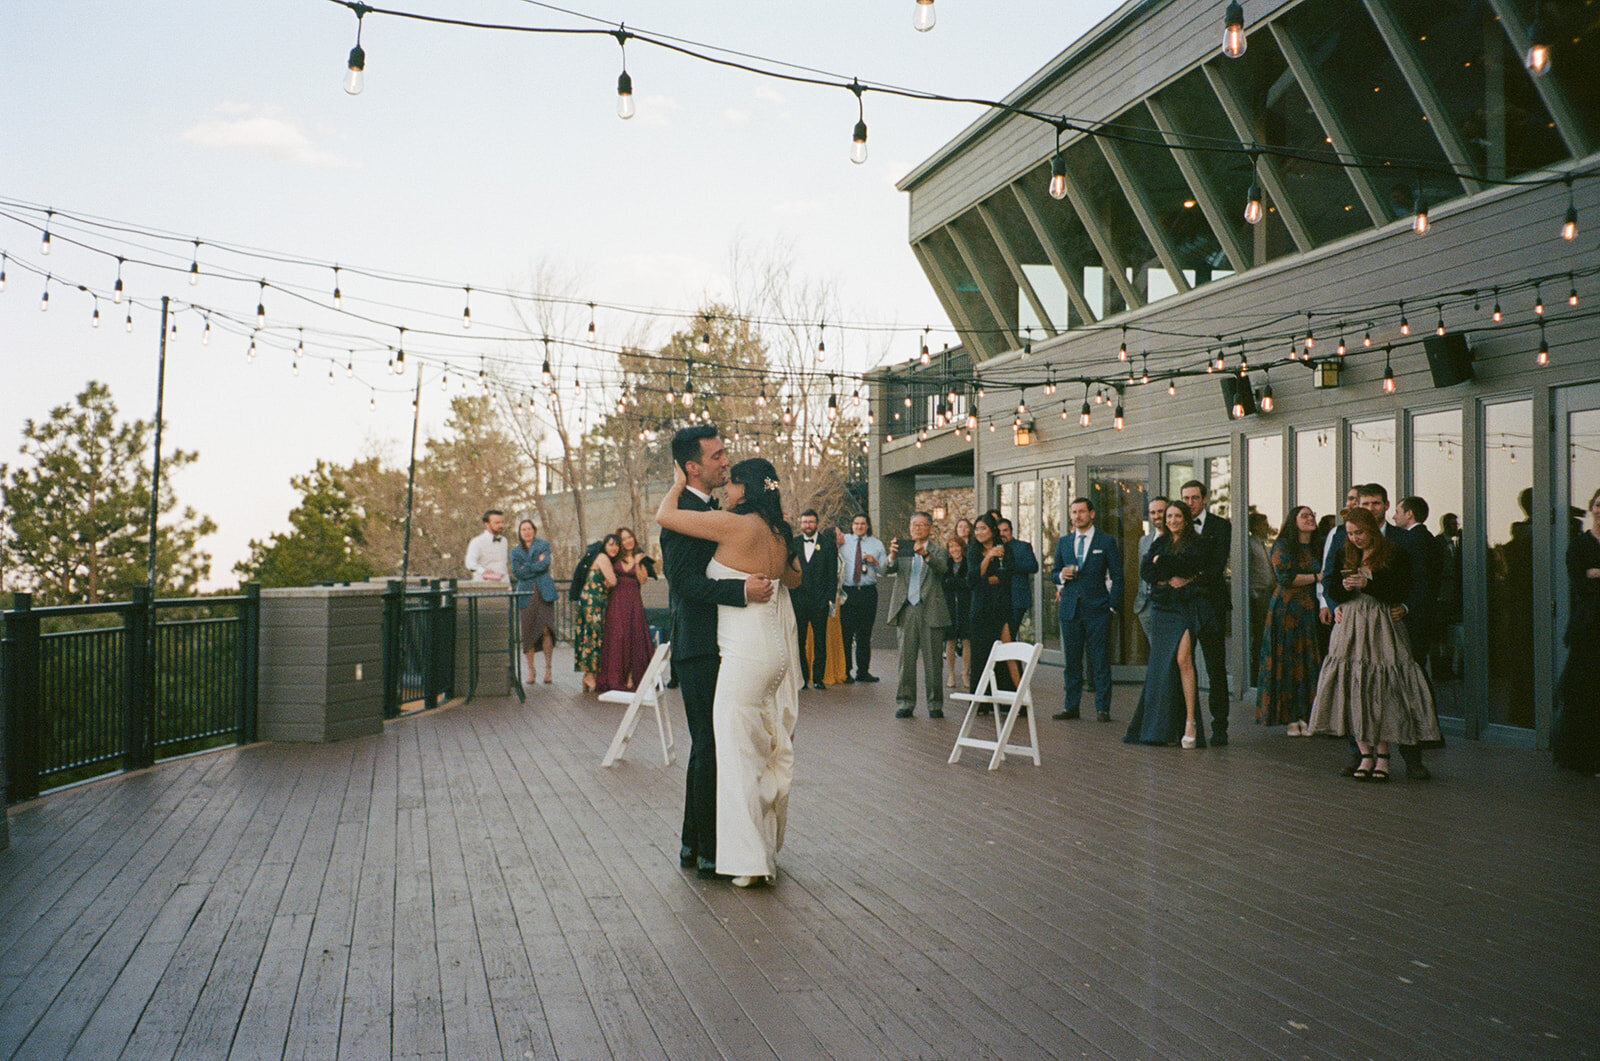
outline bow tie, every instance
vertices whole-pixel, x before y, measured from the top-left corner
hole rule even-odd
[[[720,509],[720,503],[719,499],[713,497],[708,500],[708,505],[710,509]]]
[[[492,537],[492,542],[498,543],[503,540],[501,536],[496,535]]]
[[[808,536],[803,539],[805,543],[811,544],[815,544],[816,540],[815,536]]]

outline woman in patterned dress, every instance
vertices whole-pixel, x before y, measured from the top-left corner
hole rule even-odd
[[[1271,550],[1270,558],[1275,587],[1269,601],[1260,646],[1257,723],[1264,725],[1288,725],[1287,736],[1310,736],[1308,721],[1315,693],[1322,656],[1315,589],[1320,565],[1315,540],[1318,526],[1314,512],[1307,506],[1297,506],[1286,516]]]
[[[608,534],[604,540],[602,550],[595,557],[580,597],[574,642],[574,669],[584,673],[583,684],[585,691],[596,691],[603,641],[605,615],[610,593],[618,582],[613,564],[622,549],[617,534]]]

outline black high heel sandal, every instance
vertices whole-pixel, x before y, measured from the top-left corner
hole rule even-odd
[[[1387,782],[1390,777],[1388,767],[1389,755],[1374,755],[1374,766],[1370,773],[1370,781],[1377,783]]]
[[[1365,754],[1361,756],[1360,762],[1350,776],[1359,781],[1368,781],[1372,779],[1374,774],[1376,756],[1371,754]],[[1375,763],[1373,767],[1367,765],[1368,761]],[[1387,773],[1384,778],[1387,779]]]

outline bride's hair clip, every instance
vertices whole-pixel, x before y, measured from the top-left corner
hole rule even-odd
[[[778,481],[772,478],[764,478],[764,486],[767,491],[777,491],[779,487]]]

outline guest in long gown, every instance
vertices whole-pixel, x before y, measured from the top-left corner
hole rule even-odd
[[[949,569],[942,580],[942,588],[952,623],[945,631],[946,686],[962,691],[968,691],[965,663],[971,656],[969,617],[971,590],[966,565],[967,541],[958,535],[946,543],[950,561]]]
[[[550,575],[551,549],[548,542],[537,537],[535,523],[524,518],[518,525],[519,544],[510,549],[509,562],[520,626],[521,644],[525,657],[525,673],[529,682],[534,679],[536,651],[542,647],[545,657],[544,684],[552,683],[553,650],[556,639],[554,604],[557,594],[555,583]]]
[[[1310,736],[1308,723],[1322,657],[1315,586],[1321,565],[1315,538],[1318,522],[1309,506],[1297,506],[1285,518],[1269,555],[1275,586],[1269,601],[1260,646],[1257,724],[1288,726],[1287,736]]]
[[[998,527],[998,519],[991,513],[984,513],[974,524],[974,549],[966,555],[971,598],[969,617],[971,650],[968,654],[968,687],[976,690],[994,643],[1013,640],[1009,627],[1012,607],[1011,586],[1015,565],[1007,544],[1001,542]],[[1011,690],[1016,686],[1009,668],[1000,668],[996,675],[999,688]]]
[[[1324,592],[1335,609],[1329,651],[1320,674],[1310,723],[1313,733],[1353,737],[1361,759],[1351,776],[1360,781],[1388,781],[1391,744],[1414,745],[1440,739],[1430,688],[1414,658],[1401,617],[1411,581],[1410,559],[1385,537],[1376,515],[1359,506],[1345,512],[1346,542],[1339,567],[1323,579]]]
[[[621,547],[612,567],[617,579],[606,606],[597,683],[598,691],[622,690],[633,691],[649,664],[653,651],[642,600],[641,585],[650,577],[633,531],[624,527],[615,532]]]
[[[1600,490],[1589,501],[1590,529],[1586,532],[1573,532],[1565,557],[1569,582],[1570,616],[1565,638],[1569,653],[1558,688],[1559,704],[1551,739],[1551,753],[1558,766],[1600,776],[1600,652],[1596,652],[1600,644]]]
[[[1149,586],[1151,646],[1144,688],[1123,741],[1167,746],[1175,742],[1187,749],[1207,747],[1203,716],[1199,711],[1194,649],[1204,620],[1205,587],[1200,583],[1206,552],[1194,528],[1188,507],[1170,502],[1163,515],[1163,535],[1155,540],[1140,565],[1140,576]]]
[[[574,641],[574,669],[584,673],[583,686],[586,692],[596,691],[603,644],[606,612],[610,594],[618,582],[614,566],[621,549],[620,540],[616,534],[610,534],[604,539],[601,552],[596,555],[580,595]]]

